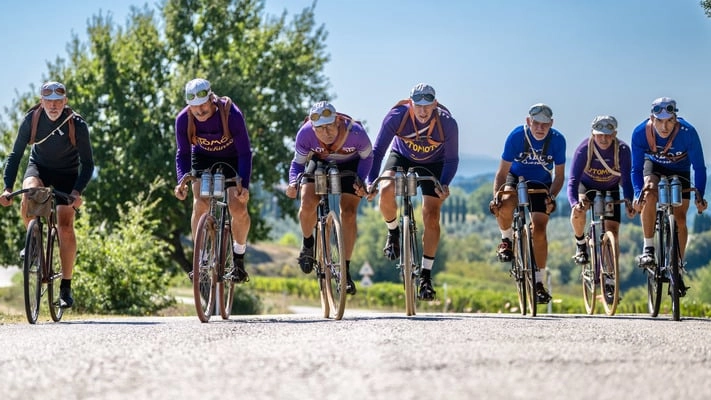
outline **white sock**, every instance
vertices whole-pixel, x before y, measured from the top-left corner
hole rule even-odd
[[[240,244],[235,241],[233,241],[233,252],[237,254],[245,254],[247,246],[245,242],[245,244]]]
[[[645,236],[644,241],[644,247],[654,247],[654,238],[646,238]]]
[[[422,260],[422,268],[428,270],[432,270],[434,260],[432,259],[428,259],[423,257]]]
[[[506,238],[507,239],[512,240],[513,236],[513,230],[511,226],[510,228],[509,228],[505,230],[500,230],[502,239]]]
[[[393,230],[399,227],[397,219],[392,220],[394,221],[386,222],[386,225],[389,230]]]
[[[540,270],[536,271],[536,282],[539,282],[544,283],[543,281],[545,278],[545,270],[539,269]]]

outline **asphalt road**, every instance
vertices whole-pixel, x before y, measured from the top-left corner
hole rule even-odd
[[[213,320],[204,325],[194,317],[166,318],[113,318],[55,323],[44,320],[34,327],[25,323],[0,325],[0,399],[241,399],[596,399],[711,399],[711,320],[689,318],[676,323],[668,317],[552,315],[527,316],[496,314],[426,314],[406,318],[403,313],[375,313],[347,310],[343,321],[320,319],[319,313],[236,317],[227,321]]]

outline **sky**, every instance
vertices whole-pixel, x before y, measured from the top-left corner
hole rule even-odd
[[[330,100],[338,110],[364,121],[373,140],[387,111],[398,101],[407,97],[412,86],[423,81],[435,87],[438,100],[449,108],[459,125],[460,154],[499,159],[507,133],[524,122],[529,105],[544,101],[554,111],[554,127],[566,136],[568,156],[590,133],[590,123],[597,114],[613,115],[619,120],[618,137],[629,143],[633,128],[648,117],[653,99],[664,96],[676,98],[680,115],[697,128],[708,157],[711,146],[711,22],[697,0],[505,0],[438,0],[319,0],[315,10],[316,24],[323,24],[328,33],[326,44],[330,59],[324,71],[330,82]],[[35,2],[8,2],[0,15],[0,39],[5,59],[0,65],[0,110],[5,110],[19,94],[40,86],[47,76],[47,62],[67,57],[66,47],[74,33],[84,40],[89,19],[97,14],[110,14],[117,25],[125,25],[130,6],[154,5],[158,2],[90,0],[74,0],[70,3],[42,0]],[[266,0],[265,13],[276,16],[286,10],[290,17],[312,4],[311,0]]]

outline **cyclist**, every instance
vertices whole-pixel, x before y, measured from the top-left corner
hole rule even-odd
[[[567,192],[569,202],[571,206],[571,215],[570,220],[574,233],[577,250],[573,258],[577,264],[589,263],[589,251],[584,235],[586,219],[586,211],[596,194],[591,190],[597,190],[603,193],[610,190],[613,200],[619,200],[620,196],[619,187],[622,186],[623,196],[625,200],[627,216],[631,218],[635,215],[631,205],[633,193],[633,189],[630,176],[631,160],[631,152],[629,146],[617,138],[617,130],[618,124],[615,117],[607,115],[601,115],[594,118],[591,125],[591,137],[583,140],[574,152],[569,173]],[[604,217],[605,230],[610,231],[617,241],[621,216],[621,206],[617,203],[614,207],[614,215],[610,217]]]
[[[549,188],[549,194],[531,194],[529,197],[531,212],[533,251],[536,264],[539,269],[536,273],[536,288],[537,302],[541,304],[548,303],[552,298],[543,285],[543,272],[546,268],[547,254],[547,235],[546,230],[549,216],[556,208],[555,198],[562,189],[564,182],[566,141],[563,135],[552,127],[554,121],[552,109],[547,104],[539,103],[530,107],[525,124],[515,127],[507,137],[499,166],[495,176],[493,190],[495,199],[490,202],[490,210],[496,217],[502,239],[497,252],[500,262],[510,262],[513,256],[512,247],[513,232],[512,228],[513,212],[518,200],[516,195],[504,195],[499,203],[496,198],[496,193],[505,184],[505,190],[515,190],[519,175],[528,180],[529,189]]]
[[[11,192],[16,179],[20,162],[27,146],[31,144],[30,159],[23,178],[22,188],[53,186],[56,190],[71,194],[72,199],[68,201],[60,197],[56,197],[57,211],[57,225],[60,243],[60,260],[62,267],[62,279],[60,285],[60,307],[67,308],[72,307],[74,300],[72,296],[71,283],[76,255],[76,238],[74,228],[74,209],[80,207],[83,203],[81,195],[90,180],[94,170],[93,153],[89,136],[89,129],[84,119],[67,105],[68,101],[65,85],[55,81],[48,81],[42,85],[40,90],[41,98],[39,105],[31,109],[25,116],[21,123],[11,152],[8,156],[4,172],[4,191],[0,201],[3,206],[9,206],[11,202],[6,196]],[[27,216],[27,201],[24,195],[21,201],[21,212],[26,227],[32,219]]]
[[[422,181],[421,186],[423,197],[422,217],[423,221],[423,252],[421,278],[419,293],[420,299],[431,300],[435,298],[436,293],[432,286],[431,273],[440,237],[440,213],[443,202],[449,195],[449,185],[454,177],[459,164],[458,145],[458,125],[448,110],[437,101],[434,87],[420,82],[411,89],[409,99],[399,102],[385,117],[374,145],[374,161],[368,177],[368,184],[372,183],[379,175],[381,164],[386,152],[390,147],[390,153],[383,169],[386,175],[393,176],[397,167],[402,167],[405,172],[411,167],[417,167],[417,173],[422,176],[436,176],[443,187],[443,191],[437,190],[431,181]],[[391,260],[398,259],[400,252],[400,230],[397,220],[397,206],[393,181],[386,181],[381,185],[379,207],[388,229],[384,254]],[[369,184],[370,199],[376,196]]]
[[[249,277],[244,264],[247,237],[251,222],[247,207],[252,164],[252,151],[249,137],[243,114],[239,108],[227,97],[219,97],[213,92],[209,81],[198,78],[188,82],[185,87],[185,98],[188,105],[180,111],[175,120],[175,130],[177,146],[176,161],[176,170],[178,182],[191,170],[202,171],[207,169],[217,162],[222,162],[232,166],[223,170],[226,179],[235,177],[235,170],[241,179],[240,184],[229,182],[225,183],[227,200],[231,218],[231,227],[233,239],[233,248],[234,270],[228,273],[233,282],[241,283],[249,281]],[[191,224],[192,237],[196,238],[196,230],[200,217],[209,210],[208,200],[200,197],[199,180],[192,183],[193,205]],[[187,197],[187,187],[175,186],[174,193],[178,199],[183,200]],[[186,272],[191,276],[192,270]]]
[[[639,257],[639,268],[655,265],[654,236],[656,213],[656,206],[658,195],[656,190],[660,175],[680,175],[683,188],[690,188],[690,167],[694,168],[694,184],[700,195],[696,198],[696,207],[700,212],[708,208],[704,196],[707,178],[703,152],[700,139],[696,130],[689,122],[677,116],[678,111],[676,101],[668,97],[661,97],[653,101],[650,117],[637,126],[632,133],[632,161],[631,174],[635,197],[635,209],[641,213],[644,241],[644,251]],[[682,205],[673,209],[677,224],[681,258],[683,258],[688,234],[686,223],[686,214],[689,207],[690,193],[684,193]],[[644,189],[653,189],[646,192],[642,202],[639,197]]]
[[[344,114],[338,113],[331,103],[322,100],[311,107],[308,118],[302,125],[296,135],[294,157],[291,163],[286,194],[289,198],[296,198],[297,176],[304,171],[306,165],[313,156],[318,160],[337,164],[339,171],[353,171],[363,183],[374,159],[371,142],[365,130],[359,122]],[[356,218],[358,205],[365,192],[363,185],[357,183],[354,176],[342,176],[341,180],[340,213],[343,230],[343,236],[347,274],[347,293],[353,295],[357,292],[350,273],[350,262],[357,234]],[[315,192],[315,186],[312,180],[301,186],[301,202],[299,212],[299,219],[303,236],[303,243],[298,261],[303,273],[309,273],[313,270],[315,241],[313,233],[317,220],[316,210],[320,199]]]

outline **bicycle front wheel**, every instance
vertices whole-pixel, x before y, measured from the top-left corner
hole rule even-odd
[[[668,242],[668,226],[662,211],[658,211],[656,223],[656,240],[655,253],[656,265],[652,268],[646,268],[647,278],[648,306],[648,311],[652,317],[657,317],[659,313],[662,293],[663,277],[662,269],[665,264],[665,247]]]
[[[217,283],[220,312],[222,319],[229,319],[233,305],[234,297],[234,281],[231,279],[224,279],[225,275],[234,269],[234,261],[232,249],[232,245],[233,241],[230,226],[226,223],[222,228],[222,235],[220,257],[220,270],[219,272],[220,278]]]
[[[526,288],[528,292],[528,303],[530,310],[530,314],[535,317],[537,314],[537,304],[536,281],[536,274],[537,268],[535,262],[530,224],[525,227],[526,238],[528,246],[527,251],[528,256],[527,259],[527,263],[524,268],[526,281]]]
[[[324,318],[330,318],[331,307],[329,299],[331,291],[330,282],[330,271],[327,276],[325,269],[325,256],[324,243],[326,235],[325,233],[326,229],[319,220],[314,238],[316,238],[315,251],[316,264],[314,267],[318,281],[319,286],[322,314]]]
[[[585,308],[588,315],[591,315],[595,313],[597,285],[595,266],[597,262],[597,242],[594,240],[589,240],[591,259],[586,263],[582,265],[581,269],[583,296]]]
[[[527,284],[525,270],[527,265],[531,265],[528,259],[528,239],[525,230],[521,230],[515,233],[514,248],[514,258],[512,261],[512,271],[511,273],[515,281],[521,315],[526,315],[527,311],[527,292],[526,288]]]
[[[194,298],[197,315],[201,322],[208,322],[214,310],[216,298],[217,270],[218,254],[216,247],[216,241],[217,231],[215,218],[209,214],[204,214],[199,221],[194,245],[193,264],[193,284]]]
[[[38,318],[42,291],[42,269],[43,261],[42,238],[41,225],[38,219],[32,219],[29,224],[27,231],[24,251],[23,280],[25,307],[26,315],[27,319],[30,324],[35,324]]]
[[[340,320],[343,316],[345,309],[346,302],[347,276],[347,269],[345,257],[345,250],[340,219],[334,211],[330,211],[325,224],[326,236],[324,262],[323,268],[325,275],[325,281],[327,290],[329,306],[334,314],[333,316],[336,320]]]
[[[60,307],[60,287],[62,276],[62,271],[60,253],[60,244],[58,236],[58,232],[56,228],[52,228],[50,233],[48,246],[49,250],[48,259],[48,275],[47,279],[48,289],[48,297],[49,309],[51,317],[54,322],[60,321],[63,315],[64,309]]]
[[[415,315],[416,311],[415,298],[416,294],[415,281],[413,274],[413,267],[412,238],[410,232],[410,216],[402,216],[402,230],[401,234],[402,240],[400,261],[401,259],[401,271],[403,275],[403,280],[405,291],[405,297],[406,315],[409,316]]]
[[[679,248],[678,233],[675,219],[673,215],[669,215],[669,237],[670,239],[667,244],[667,253],[669,256],[669,261],[668,265],[669,271],[669,292],[671,297],[672,307],[672,317],[674,321],[680,321],[681,317],[680,308],[680,303],[681,291],[685,289],[681,287],[681,281],[680,270],[681,264]]]
[[[606,315],[610,316],[614,315],[619,301],[619,268],[617,260],[617,248],[614,235],[609,231],[604,234],[601,243],[600,274],[600,286],[602,289],[603,304]]]

